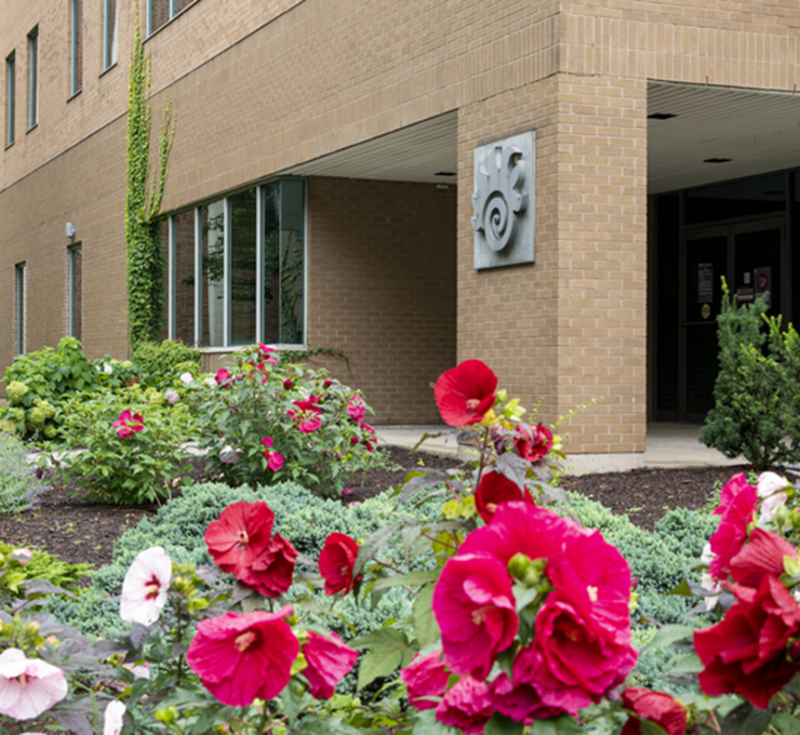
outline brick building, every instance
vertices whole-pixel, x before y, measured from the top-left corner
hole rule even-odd
[[[350,363],[329,365],[342,380],[363,389],[382,423],[436,422],[430,382],[460,359],[479,357],[494,367],[503,385],[550,420],[595,397],[603,400],[566,424],[569,452],[614,454],[631,467],[641,461],[647,419],[698,419],[708,410],[715,367],[714,316],[719,307],[719,277],[725,274],[742,300],[767,289],[775,309],[792,318],[800,258],[792,258],[797,237],[800,104],[796,98],[800,51],[800,9],[784,2],[527,1],[433,0],[140,0],[145,47],[151,58],[155,126],[169,97],[178,123],[165,194],[165,250],[171,267],[167,333],[203,345],[214,362],[236,345],[254,340],[342,349]],[[0,19],[5,146],[0,166],[0,363],[75,333],[90,356],[126,354],[126,290],[124,231],[126,99],[135,6],[131,0],[30,0],[5,3]],[[517,136],[529,139],[527,232],[533,256],[513,265],[477,268],[476,150]]]

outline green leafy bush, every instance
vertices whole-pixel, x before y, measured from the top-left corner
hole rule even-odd
[[[37,500],[46,487],[45,483],[37,477],[36,468],[28,463],[26,447],[18,437],[9,433],[0,431],[0,512],[15,512],[31,507]]]
[[[165,340],[161,343],[146,341],[137,343],[133,352],[133,363],[140,372],[142,382],[147,386],[162,387],[166,384],[171,384],[176,377],[185,372],[191,372],[194,376],[201,371],[201,353],[197,350],[186,346],[183,342],[171,340]]]
[[[23,583],[30,580],[44,580],[73,593],[78,593],[82,590],[77,583],[91,573],[92,568],[91,564],[69,564],[44,551],[36,549],[27,549],[0,542],[0,593],[9,591],[13,594],[18,594]]]
[[[315,371],[302,365],[278,363],[270,354],[271,350],[262,345],[243,349],[234,354],[232,368],[218,371],[216,378],[206,381],[196,395],[196,412],[202,422],[200,447],[207,451],[207,461],[211,474],[221,476],[230,484],[268,484],[288,479],[309,487],[319,487],[332,496],[338,496],[345,483],[354,473],[386,465],[380,453],[373,453],[377,442],[372,428],[364,420],[365,413],[372,412],[358,393],[330,378],[324,370]],[[265,454],[265,441],[270,441],[269,452],[281,458],[277,464],[270,464]],[[359,404],[357,411],[352,408],[354,402]]]
[[[57,472],[66,482],[73,481],[97,499],[116,504],[142,503],[170,497],[173,481],[191,469],[190,460],[181,444],[192,438],[194,421],[185,403],[170,404],[165,401],[163,395],[154,389],[142,390],[138,385],[123,393],[103,391],[88,399],[82,397],[66,402],[62,409],[64,422],[62,442],[55,447],[49,447]],[[132,430],[128,436],[123,436],[113,424],[121,419],[124,411],[143,417],[139,430]]]
[[[12,422],[21,435],[31,436],[35,431],[49,438],[54,437],[60,424],[57,408],[62,398],[82,392],[95,390],[96,371],[81,349],[80,343],[75,338],[65,337],[59,342],[57,350],[47,347],[27,355],[16,357],[14,363],[5,371],[6,393],[10,405],[0,410],[0,417]]]
[[[737,306],[723,278],[723,294],[722,309],[718,319],[718,332],[720,369],[714,388],[715,407],[708,413],[699,440],[731,458],[743,455],[757,470],[797,463],[800,459],[800,366],[800,351],[797,334],[791,326],[785,336],[780,329],[780,318],[765,319],[766,303],[761,297],[751,305]]]

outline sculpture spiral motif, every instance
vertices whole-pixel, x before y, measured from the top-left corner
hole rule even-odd
[[[476,191],[473,195],[474,215],[472,219],[473,229],[483,234],[489,247],[496,252],[502,252],[513,238],[516,215],[524,212],[527,205],[527,196],[519,191],[524,183],[525,173],[525,163],[521,158],[522,152],[514,146],[496,146],[493,150],[480,164],[476,173]]]

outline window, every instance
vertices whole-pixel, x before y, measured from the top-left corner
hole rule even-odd
[[[28,35],[28,129],[32,129],[37,125],[38,119],[38,27],[32,30]]]
[[[68,252],[68,335],[82,341],[82,255],[81,244],[69,247]]]
[[[26,267],[25,263],[20,263],[15,266],[15,304],[16,328],[15,343],[16,353],[20,355],[25,354],[25,343],[26,321],[25,316],[26,312],[25,307],[25,283]]]
[[[82,6],[83,0],[70,0],[71,4],[70,33],[71,38],[70,45],[70,97],[81,91],[82,87],[82,36],[83,10]]]
[[[147,11],[147,23],[148,35],[154,33],[187,7],[194,3],[197,0],[148,0]]]
[[[15,135],[14,125],[15,115],[15,55],[13,51],[6,59],[6,145],[9,146],[14,143]]]
[[[300,179],[285,179],[243,191],[170,217],[169,225],[167,296],[168,337],[204,347],[229,347],[259,342],[299,345],[304,343],[305,182]]]
[[[104,4],[103,47],[103,69],[106,70],[117,63],[118,55],[118,0],[103,0]]]

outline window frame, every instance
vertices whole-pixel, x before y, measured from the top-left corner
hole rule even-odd
[[[79,339],[82,339],[82,313],[78,313],[76,306],[76,256],[82,255],[82,243],[77,243],[67,247],[68,256],[68,308],[67,312],[68,322],[68,336],[72,337],[76,337],[76,332],[80,331]],[[81,330],[76,330],[77,323],[81,326]],[[82,277],[82,264],[81,266],[81,279]]]
[[[176,0],[168,0],[169,7],[167,20],[157,28],[153,28],[154,13],[153,10],[153,4],[155,0],[147,0],[146,5],[146,29],[148,38],[163,28],[174,20],[178,16],[197,3],[200,0],[192,0],[182,8],[176,11]]]
[[[71,0],[70,7],[70,98],[82,91],[82,63],[83,49],[82,42],[83,0]]]
[[[14,288],[15,300],[15,346],[16,350],[15,354],[20,355],[26,354],[25,350],[26,324],[26,310],[25,306],[26,288],[26,276],[27,266],[25,261],[15,264],[15,284]]]
[[[231,303],[232,249],[231,196],[254,187],[247,187],[200,203],[193,207],[171,215],[168,220],[168,261],[166,265],[167,273],[167,339],[176,340],[176,304],[175,231],[177,215],[194,210],[194,347],[210,353],[223,352],[227,353],[243,345],[232,344]],[[202,212],[204,204],[223,200],[223,243],[223,344],[215,346],[202,345],[203,323],[203,270],[202,266],[203,234]],[[266,188],[274,180],[256,185],[256,283],[255,342],[264,342],[265,313],[263,300],[265,253],[265,241],[263,228],[264,206],[266,199]],[[308,338],[308,186],[307,179],[302,177],[290,177],[303,182],[303,237],[302,248],[303,270],[302,321],[303,343],[271,343],[275,346],[286,349],[305,349]],[[290,178],[282,177],[279,181]]]
[[[38,39],[39,39],[38,26],[37,26],[29,32],[27,37],[28,41],[28,131],[34,129],[38,124],[38,88],[39,66]]]
[[[118,54],[119,6],[120,0],[103,0],[103,65],[102,73],[110,69],[118,63]],[[112,22],[110,9],[113,3],[113,28],[110,27]]]
[[[15,50],[13,50],[6,58],[6,147],[13,145],[15,141],[15,91],[16,85],[15,56]]]

